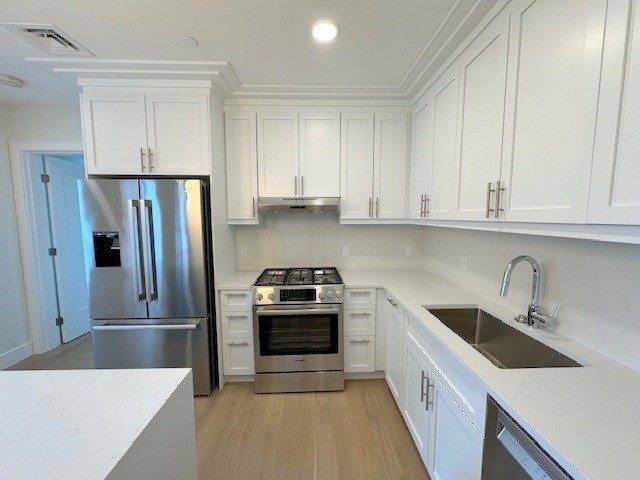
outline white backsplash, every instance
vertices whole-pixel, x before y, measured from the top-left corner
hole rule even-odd
[[[429,270],[467,289],[524,314],[531,297],[532,270],[528,264],[521,264],[514,269],[508,298],[497,295],[505,266],[515,255],[530,254],[540,263],[542,271],[541,305],[547,312],[556,304],[560,306],[557,323],[551,326],[564,335],[588,346],[635,369],[640,371],[640,246],[569,239],[429,227],[424,230],[424,266]],[[460,269],[461,255],[468,258],[467,272]]]
[[[257,270],[277,266],[334,266],[340,268],[413,268],[422,262],[423,231],[420,227],[405,225],[340,225],[335,216],[324,216],[301,214],[289,215],[263,215],[260,226],[236,226],[236,243],[238,259],[238,271]],[[413,247],[413,256],[405,257],[405,248],[408,244]],[[349,247],[349,257],[342,257],[342,246]],[[241,258],[242,246],[247,248],[247,258]]]

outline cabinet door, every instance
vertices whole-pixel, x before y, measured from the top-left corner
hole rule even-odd
[[[256,133],[256,112],[226,112],[225,121],[227,181],[228,217],[230,221],[238,220],[258,224],[257,203],[258,189]]]
[[[385,369],[385,375],[387,383],[399,407],[402,408],[403,353],[404,344],[403,340],[404,336],[404,315],[402,307],[393,300],[388,297],[387,336],[386,334],[387,343]]]
[[[300,163],[300,195],[306,197],[340,197],[340,113],[301,113],[299,117]]]
[[[483,438],[436,377],[430,392],[430,399],[433,403],[428,446],[429,454],[428,470],[432,480],[477,480],[481,478]]]
[[[603,39],[607,0],[517,0],[512,3],[506,103],[505,136],[502,177],[506,191],[502,194],[506,220],[524,222],[586,223],[600,74]]]
[[[224,339],[251,338],[253,335],[253,329],[252,314],[249,310],[248,312],[222,312],[222,335]]]
[[[353,336],[349,337],[345,336],[345,349],[344,368],[345,372],[374,372],[375,348],[375,336]]]
[[[341,219],[366,219],[371,218],[371,208],[373,196],[373,152],[374,130],[374,116],[372,112],[362,114],[342,114],[341,129]]]
[[[374,149],[374,190],[375,204],[374,213],[376,218],[385,219],[406,219],[406,182],[407,160],[407,113],[376,113],[375,118]]]
[[[344,334],[350,336],[357,336],[362,335],[367,336],[371,336],[375,335],[376,325],[376,319],[375,310],[348,310],[344,309]]]
[[[427,103],[414,115],[413,130],[413,152],[411,173],[410,208],[410,219],[417,219],[426,218],[428,209],[428,170],[430,166],[431,160],[433,117],[433,109],[431,104]]]
[[[429,178],[430,203],[429,208],[429,219],[449,219],[453,218],[454,202],[454,177],[456,150],[456,138],[458,114],[458,77],[459,67],[456,63],[452,68],[448,69],[435,83],[430,90],[430,101],[433,106],[433,138],[432,143],[431,166]]]
[[[257,118],[258,173],[259,185],[259,197],[290,197],[299,195],[298,125],[298,113],[258,113]]]
[[[253,339],[239,339],[237,340],[227,340],[223,341],[223,349],[224,375],[252,375],[255,373]]]
[[[149,167],[149,173],[155,175],[209,175],[211,162],[209,140],[209,97],[205,95],[165,94],[145,94],[147,118],[148,144],[150,150]]]
[[[82,117],[86,168],[88,174],[105,175],[138,175],[147,173],[147,141],[145,103],[144,94],[107,94],[83,93],[81,97],[82,107]]]
[[[461,220],[481,220],[496,217],[489,209],[493,209],[495,200],[490,191],[489,182],[494,187],[500,176],[502,150],[509,16],[503,13],[483,31],[469,46],[460,57],[460,106],[458,144],[454,177],[454,209],[452,217]]]
[[[404,356],[405,374],[404,378],[405,392],[405,400],[403,414],[408,428],[414,440],[417,449],[426,465],[427,461],[430,413],[428,400],[427,396],[428,390],[430,371],[426,363],[423,359],[408,342],[405,342],[404,351]]]
[[[626,42],[618,34],[605,37],[603,73],[597,124],[588,218],[590,223],[640,225],[640,137],[640,113],[637,108],[640,103],[640,8],[636,0],[630,13],[629,2],[623,2],[608,14],[607,31],[627,32]]]

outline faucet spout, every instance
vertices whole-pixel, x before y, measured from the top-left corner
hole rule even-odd
[[[500,296],[505,297],[508,295],[511,275],[515,266],[524,261],[525,262],[529,263],[533,271],[533,281],[531,299],[531,303],[530,305],[534,311],[538,308],[539,299],[540,277],[540,267],[537,261],[530,256],[524,255],[513,258],[509,263],[508,263],[504,272],[500,292]]]

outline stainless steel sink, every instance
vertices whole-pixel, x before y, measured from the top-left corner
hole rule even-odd
[[[531,337],[508,325],[497,318],[478,308],[430,308],[424,307],[450,329],[498,367],[506,369],[530,368],[569,367],[578,367],[582,365]]]

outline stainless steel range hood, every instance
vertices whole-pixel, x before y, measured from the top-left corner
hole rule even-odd
[[[286,197],[282,198],[278,197],[262,197],[258,199],[258,213],[265,214],[304,213],[327,214],[338,214],[340,210],[340,197],[326,197],[306,198]]]

